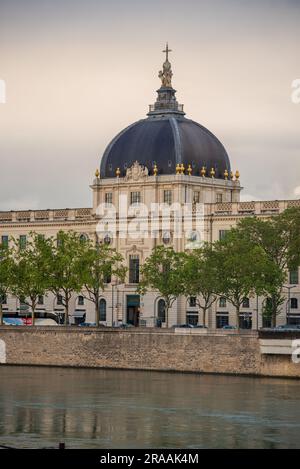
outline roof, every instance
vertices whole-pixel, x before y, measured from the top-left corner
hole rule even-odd
[[[125,174],[127,169],[136,161],[147,167],[150,173],[155,163],[158,169],[158,174],[175,174],[177,163],[184,164],[186,168],[190,163],[194,175],[200,175],[200,171],[203,165],[207,168],[207,172],[214,168],[216,178],[224,178],[224,170],[230,171],[230,161],[224,146],[210,131],[198,123],[179,115],[165,115],[153,116],[137,121],[120,132],[111,142],[106,149],[103,155],[100,169],[101,177],[107,178],[115,176],[118,167],[121,172],[121,176]]]

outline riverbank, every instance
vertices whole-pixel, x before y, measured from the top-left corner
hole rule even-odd
[[[202,373],[300,378],[300,364],[293,363],[291,355],[291,341],[298,337],[294,334],[263,334],[255,331],[238,333],[234,331],[220,331],[204,333],[200,330],[192,333],[188,330],[160,329],[130,329],[126,330],[68,327],[24,327],[2,326],[0,330],[0,363],[11,365],[28,365],[95,368],[171,371]]]

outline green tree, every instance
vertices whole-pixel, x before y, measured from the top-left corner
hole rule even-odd
[[[255,294],[260,295],[264,294],[270,290],[270,281],[274,287],[281,282],[281,274],[279,269],[272,261],[268,259],[262,248],[239,234],[241,233],[237,229],[231,229],[223,240],[217,241],[214,245],[214,258],[216,265],[218,287],[223,296],[235,307],[236,313],[236,324],[239,329],[239,320],[240,308],[244,299]]]
[[[124,281],[127,269],[122,263],[123,259],[122,255],[118,253],[107,245],[97,243],[97,244],[89,243],[84,251],[82,261],[82,272],[83,284],[87,293],[83,295],[89,300],[94,303],[95,309],[96,324],[99,325],[100,317],[100,313],[99,309],[100,303],[100,296],[103,291],[108,279],[113,277],[121,282]]]
[[[48,288],[56,297],[60,295],[65,311],[64,325],[67,325],[69,321],[69,303],[74,292],[79,293],[84,285],[84,279],[83,275],[84,267],[84,256],[87,246],[87,241],[81,239],[79,234],[71,231],[65,232],[60,230],[57,235],[56,242],[52,238],[52,249],[49,253],[47,270],[48,278]]]
[[[19,242],[14,241],[13,263],[11,267],[10,284],[10,291],[16,297],[31,308],[32,318],[32,326],[35,322],[35,312],[39,296],[43,296],[46,292],[48,286],[47,267],[48,256],[51,249],[50,241],[45,239],[36,233],[30,233],[30,239],[25,246],[20,246]]]
[[[203,313],[203,325],[206,326],[206,314],[208,310],[216,300],[219,292],[218,278],[217,274],[214,249],[209,244],[205,244],[202,248],[193,250],[185,255],[184,263],[182,273],[182,279],[184,287],[184,294],[187,296],[192,296],[196,298],[196,303]]]
[[[150,256],[146,259],[144,264],[141,269],[141,273],[142,279],[137,290],[141,294],[145,294],[150,288],[159,291],[165,302],[165,310],[167,327],[169,327],[169,311],[172,305],[179,295],[183,294],[184,290],[182,278],[182,269],[184,261],[184,257],[183,253],[176,253],[172,247],[157,246],[152,252]]]
[[[281,274],[275,273],[275,278],[272,282],[272,272],[270,272],[271,277],[268,282],[269,288],[266,294],[269,299],[268,304],[264,309],[263,314],[272,318],[272,325],[276,327],[276,318],[280,311],[284,298],[282,294],[282,288],[287,279],[287,271],[297,269],[300,263],[300,208],[290,208],[279,214],[266,219],[255,217],[247,218],[240,221],[237,228],[241,236],[255,245],[261,248],[268,260],[273,263],[280,270]]]
[[[4,324],[3,323],[3,304],[10,290],[11,284],[11,279],[12,271],[14,263],[12,256],[12,250],[7,246],[3,244],[0,244],[0,325]]]

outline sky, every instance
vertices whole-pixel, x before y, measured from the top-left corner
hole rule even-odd
[[[6,84],[6,103],[0,103],[0,210],[29,209],[92,206],[92,194],[89,188],[106,146],[121,129],[147,115],[148,105],[156,100],[156,89],[161,85],[157,75],[164,59],[163,49],[167,40],[171,49],[170,58],[178,101],[184,105],[187,116],[208,128],[221,140],[230,157],[232,169],[240,171],[244,200],[300,198],[300,105],[292,102],[292,82],[300,76],[300,0],[184,0],[20,0],[0,0],[0,80]]]

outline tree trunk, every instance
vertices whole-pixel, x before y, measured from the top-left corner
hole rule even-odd
[[[34,302],[31,307],[32,311],[32,326],[36,325],[35,324],[35,308],[36,306]]]
[[[206,308],[203,308],[203,326],[206,326]]]
[[[169,325],[169,306],[167,302],[165,302],[165,308],[166,322],[166,326],[168,329]]]
[[[3,324],[3,315],[2,302],[0,302],[0,326],[4,325]]]
[[[96,326],[99,327],[100,319],[99,302],[99,295],[95,295],[95,312]]]
[[[67,326],[69,322],[69,300],[66,295],[65,308],[65,312],[64,325]]]
[[[238,331],[240,328],[240,324],[239,320],[240,316],[239,317],[240,311],[240,305],[237,305],[236,308],[236,324]]]

